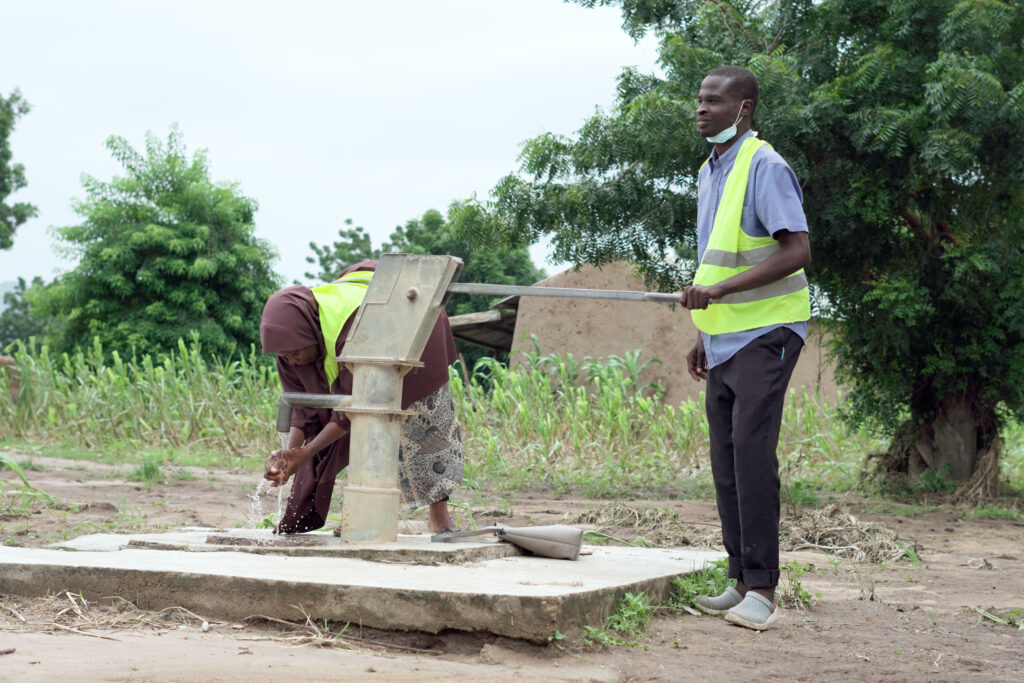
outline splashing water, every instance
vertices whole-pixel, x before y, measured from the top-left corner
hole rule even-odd
[[[276,519],[279,523],[283,516],[282,504],[283,502],[283,494],[284,486],[277,486],[277,514]]]
[[[249,496],[250,504],[246,520],[245,529],[254,532],[263,529],[266,516],[263,505],[262,496],[270,488],[267,480],[261,478],[254,493]],[[276,486],[277,504],[276,516],[270,518],[277,523],[282,519],[284,503],[284,486]],[[282,449],[287,449],[289,440],[289,432],[278,432]],[[274,542],[272,538],[265,538],[256,534],[256,544],[262,545]]]
[[[250,504],[245,525],[247,531],[253,532],[255,544],[260,546],[274,543],[274,536],[270,534],[265,535],[261,532],[266,530],[267,515],[264,510],[262,498],[269,488],[269,481],[261,479],[254,493],[249,496]],[[284,487],[280,485],[277,489],[277,516],[270,515],[270,521],[276,522],[281,520],[282,514]]]
[[[245,529],[255,531],[262,521],[264,515],[261,496],[264,486],[268,482],[261,479],[258,484],[254,493],[249,496],[250,505],[247,515]]]
[[[283,512],[282,508],[283,502],[283,486],[277,486],[277,513],[276,520],[279,522],[283,517]],[[282,450],[286,450],[289,445],[290,432],[278,432]]]

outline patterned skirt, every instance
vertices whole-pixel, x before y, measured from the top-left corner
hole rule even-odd
[[[445,384],[435,392],[408,407],[416,413],[403,423],[399,455],[399,485],[402,511],[407,512],[446,499],[462,482],[464,459],[461,436],[449,387]]]

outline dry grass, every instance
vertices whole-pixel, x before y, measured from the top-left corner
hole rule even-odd
[[[345,634],[347,626],[333,633],[326,622],[318,625],[302,608],[297,608],[304,616],[303,622],[294,622],[263,615],[250,616],[242,623],[209,619],[182,607],[171,607],[157,611],[142,610],[130,601],[114,596],[90,602],[79,594],[65,591],[56,595],[32,599],[0,594],[0,633],[13,631],[50,633],[65,632],[106,640],[119,641],[118,634],[145,631],[159,634],[175,630],[186,630],[206,633],[213,631],[229,632],[238,640],[271,640],[292,645],[367,650],[380,648],[425,654],[438,653],[418,648]]]
[[[780,522],[780,548],[785,551],[816,550],[857,562],[881,563],[917,559],[915,543],[898,538],[895,532],[880,524],[861,521],[840,505],[832,504],[823,508],[811,510],[783,518]],[[722,547],[721,532],[717,526],[680,520],[678,514],[667,508],[636,508],[617,502],[598,506],[566,519],[568,523],[589,527],[612,540],[656,547]]]
[[[992,500],[1001,495],[1003,486],[1000,477],[1001,472],[1000,461],[1000,456],[1004,454],[1004,440],[1000,437],[996,437],[986,450],[977,459],[974,470],[971,476],[957,487],[952,496],[953,500],[960,503],[979,505],[983,502]]]
[[[679,519],[678,514],[667,508],[635,508],[618,502],[596,506],[567,519],[568,523],[583,525],[617,540],[622,536],[629,536],[627,540],[634,544],[657,547],[677,547],[681,546],[708,547],[721,545],[721,537],[716,525],[688,522]]]
[[[830,504],[823,508],[810,510],[782,519],[780,523],[780,547],[785,551],[816,550],[858,562],[880,563],[897,561],[902,559],[917,560],[916,546],[913,542],[900,539],[895,532],[880,524],[860,521],[840,504]]]
[[[247,618],[246,622],[261,622],[286,627],[290,630],[273,639],[286,642],[298,646],[311,646],[324,648],[339,647],[346,649],[359,649],[357,645],[435,655],[439,653],[428,650],[377,640],[353,636],[345,633],[348,624],[338,632],[332,632],[327,621],[319,624],[308,615],[304,610],[300,609],[305,618],[305,623],[297,623],[263,615],[254,615]]]
[[[142,610],[129,601],[116,596],[104,598],[102,602],[89,602],[79,594],[66,591],[48,597],[29,599],[12,596],[0,596],[0,615],[6,616],[6,623],[0,624],[0,630],[14,630],[52,633],[62,631],[108,640],[119,640],[116,636],[120,632],[145,630],[163,632],[181,628],[207,631],[212,628],[230,626],[226,623],[208,620],[184,608],[174,607],[155,612]]]

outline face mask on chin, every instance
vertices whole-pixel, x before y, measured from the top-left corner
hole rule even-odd
[[[718,134],[710,137],[706,137],[706,139],[709,143],[716,144],[725,143],[737,135],[737,124],[743,117],[742,113],[738,113],[736,120],[731,126],[725,129]],[[747,100],[743,100],[741,103],[741,110],[742,108],[742,104]]]

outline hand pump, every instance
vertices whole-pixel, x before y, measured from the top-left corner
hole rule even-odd
[[[279,431],[288,431],[292,406],[329,407],[346,413],[351,423],[350,462],[343,500],[342,538],[350,542],[373,543],[396,541],[399,510],[398,463],[401,422],[410,413],[401,409],[402,381],[406,373],[422,364],[419,359],[449,293],[605,299],[642,302],[678,303],[680,295],[616,290],[595,290],[453,282],[464,264],[456,257],[400,254],[386,254],[381,257],[365,297],[357,312],[338,362],[345,365],[353,374],[352,396],[283,393],[276,420]]]

